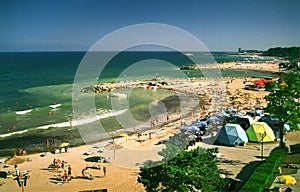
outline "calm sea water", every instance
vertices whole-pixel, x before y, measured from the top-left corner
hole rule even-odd
[[[72,88],[75,75],[78,67],[85,55],[85,52],[28,52],[24,53],[0,53],[0,134],[1,134],[47,125],[69,121],[72,117]],[[177,70],[176,66],[189,65],[193,63],[185,54],[173,52],[124,52],[111,59],[100,75],[99,81],[112,81],[119,77],[128,80],[136,74],[136,78],[144,77],[150,79],[159,76],[172,76],[169,72]],[[217,61],[227,61],[231,60],[248,61],[253,58],[244,56],[225,53],[215,53],[213,58]],[[107,113],[110,106],[106,93],[97,95],[96,103],[99,108],[99,114]],[[144,98],[139,96],[148,94],[144,92],[133,95],[132,111],[145,107],[143,100]],[[206,54],[194,53],[190,56],[197,58],[203,63],[211,61],[212,57]],[[158,97],[166,97],[173,94],[166,91],[157,92]],[[32,110],[31,112],[23,115],[16,114],[17,111]],[[55,109],[50,108],[49,105],[62,104],[61,106]],[[162,65],[161,61],[172,63],[172,65]],[[189,75],[196,76],[202,75],[194,72]],[[134,65],[143,61],[142,65]],[[48,114],[54,111],[54,115]],[[139,116],[145,116],[142,112]],[[137,73],[134,69],[139,69]]]

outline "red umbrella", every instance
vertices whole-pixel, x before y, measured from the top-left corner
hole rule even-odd
[[[264,83],[264,80],[260,79],[258,80],[254,80],[253,83],[257,85],[264,85],[265,81]]]
[[[272,80],[265,79],[261,79],[265,82],[263,83],[268,83],[272,81]]]

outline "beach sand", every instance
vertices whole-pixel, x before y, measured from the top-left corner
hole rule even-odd
[[[32,160],[18,165],[20,171],[29,170],[31,176],[24,191],[65,191],[77,191],[106,189],[109,191],[145,191],[143,185],[137,182],[139,171],[138,167],[147,159],[156,160],[160,160],[161,156],[157,155],[157,151],[160,151],[165,145],[155,145],[161,140],[167,139],[180,128],[180,120],[166,125],[159,129],[154,130],[149,139],[149,133],[144,133],[139,137],[135,134],[128,137],[128,142],[119,141],[120,147],[116,147],[116,150],[110,150],[107,148],[103,153],[97,154],[84,155],[84,153],[98,150],[103,148],[103,146],[109,144],[110,141],[99,142],[92,145],[88,145],[72,148],[66,153],[53,154],[48,152],[43,157],[39,154],[30,154],[25,157]],[[96,177],[92,180],[80,178],[73,179],[68,183],[60,184],[55,180],[57,173],[61,174],[58,170],[47,168],[53,161],[53,159],[60,159],[66,161],[72,168],[72,176],[80,176],[82,169],[93,164],[84,160],[85,158],[94,156],[95,155],[101,155],[112,159],[111,163],[96,163],[107,168],[107,173],[104,178],[102,170],[88,169],[88,172]],[[220,158],[241,162],[240,166],[234,166],[224,163],[219,164],[219,169],[225,169],[228,173],[227,177],[235,178],[245,164],[255,159],[255,155],[259,154],[255,146],[242,148],[242,147],[237,148],[218,146],[214,146],[209,144],[197,143],[197,146],[204,147],[219,147],[222,155]],[[0,177],[0,191],[13,192],[21,190],[18,186],[16,181],[11,178],[4,179]],[[238,79],[227,79],[223,82],[231,81],[227,86],[227,90],[233,93],[242,90],[244,78]],[[261,91],[253,91],[243,90],[244,93],[255,94],[254,102],[258,97],[262,104],[266,104],[262,98],[269,92]],[[202,79],[196,79],[192,81],[195,86],[202,89],[210,85],[206,82]],[[186,123],[189,123],[197,118],[199,118],[204,109],[198,110],[193,116],[186,119]],[[5,164],[1,164],[0,171],[8,171],[15,172],[12,164],[7,168],[2,167]],[[278,144],[276,143],[267,148],[265,154],[267,155]],[[170,117],[170,119],[178,118],[179,115]],[[138,139],[144,142],[137,142]]]

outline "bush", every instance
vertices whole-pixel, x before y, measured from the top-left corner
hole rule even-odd
[[[242,192],[255,191],[260,192],[264,191],[265,187],[270,183],[273,181],[273,174],[275,170],[284,157],[287,155],[287,148],[282,148],[276,147],[278,148],[273,149],[269,156],[265,161],[265,162],[258,166],[248,180],[240,190]]]
[[[296,145],[291,145],[290,147],[291,153],[300,153],[300,144],[294,144]]]

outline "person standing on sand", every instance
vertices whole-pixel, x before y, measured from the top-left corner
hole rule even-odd
[[[19,175],[20,177],[20,172],[17,165],[14,166],[16,173],[17,178]]]
[[[68,183],[69,182],[68,178],[68,174],[66,170],[65,170],[63,174],[63,181]]]
[[[70,164],[68,167],[68,177],[71,181],[72,174],[71,176],[72,170]]]
[[[106,175],[106,170],[107,172],[106,167],[107,166],[103,166],[103,170],[104,178]]]

